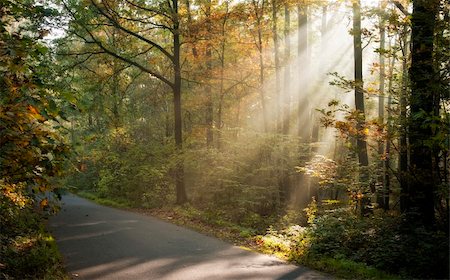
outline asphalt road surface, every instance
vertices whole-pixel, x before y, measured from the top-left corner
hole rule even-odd
[[[127,279],[134,280],[149,279],[176,280],[181,279],[209,280],[228,279],[232,280],[245,279],[261,280],[266,279],[329,279],[327,276],[306,268],[289,264],[271,256],[256,253],[245,250],[224,242],[172,224],[147,216],[125,211],[97,205],[91,202],[72,195],[63,196],[63,208],[57,216],[50,219],[49,228],[56,238],[60,251],[64,257],[67,270],[73,279]]]

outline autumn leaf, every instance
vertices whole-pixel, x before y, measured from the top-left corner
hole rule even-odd
[[[43,209],[49,205],[49,202],[47,198],[44,198],[44,199],[40,201],[40,208]]]

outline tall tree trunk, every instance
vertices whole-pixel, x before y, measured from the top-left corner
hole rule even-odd
[[[264,14],[265,0],[261,0],[261,5],[259,5],[259,1],[255,0],[253,2],[255,11],[255,15],[257,27],[257,46],[259,53],[259,70],[260,94],[262,110],[264,130],[267,134],[268,130],[268,126],[267,107],[265,98],[264,87],[264,73],[265,69],[263,53],[264,48],[263,46],[262,21]]]
[[[284,34],[285,39],[284,70],[284,76],[283,111],[283,134],[287,135],[289,133],[290,121],[290,106],[291,101],[290,82],[290,38],[289,34],[290,24],[290,13],[288,3],[284,4],[285,19]]]
[[[119,75],[120,71],[118,65],[119,62],[115,60],[112,60],[112,85],[111,83],[112,91],[112,123],[115,129],[119,128],[121,124],[120,118],[120,114],[119,109],[120,111],[119,99],[120,101],[119,92],[120,92],[119,87]],[[116,50],[117,46],[116,35],[116,30],[113,30],[111,36],[112,45]]]
[[[206,123],[207,127],[206,136],[206,144],[207,148],[211,148],[214,144],[213,133],[213,113],[214,115],[212,90],[210,82],[211,82],[210,78],[212,73],[212,63],[211,40],[210,36],[212,31],[211,30],[211,0],[208,0],[206,4],[206,26],[208,34],[207,42],[206,47],[206,69],[207,79],[205,91],[206,97]]]
[[[433,149],[431,142],[434,132],[433,127],[436,117],[434,109],[436,103],[439,104],[439,93],[437,90],[437,77],[433,62],[434,36],[434,32],[435,22],[439,5],[439,0],[415,0],[413,3],[413,11],[411,19],[412,27],[412,50],[411,48],[412,59],[410,71],[411,88],[409,130],[410,152],[410,169],[411,175],[407,199],[406,209],[407,213],[418,214],[420,222],[427,226],[431,226],[434,221],[435,182],[432,160]]]
[[[393,131],[392,120],[392,93],[393,73],[396,57],[392,55],[389,65],[389,70],[388,91],[387,89],[388,94],[387,109],[387,131],[386,142],[385,140],[386,146],[385,151],[386,157],[384,163],[384,172],[383,199],[382,206],[385,211],[389,210],[390,206],[390,172],[391,150],[391,144]],[[390,42],[389,47],[390,49]]]
[[[364,102],[363,85],[362,62],[362,53],[361,30],[361,10],[360,1],[353,1],[353,31],[354,53],[355,100],[355,108],[358,113],[357,122],[357,127],[358,135],[356,136],[356,140],[358,160],[361,168],[360,175],[360,180],[363,185],[367,183],[368,179],[368,173],[366,169],[368,164],[367,144],[363,132],[365,121],[365,113]],[[366,192],[361,201],[360,210],[363,215],[366,213],[368,204],[370,201]]]
[[[321,38],[320,49],[321,53],[324,53],[326,49],[325,38],[325,37],[327,33],[327,13],[328,7],[325,3],[322,8],[321,29],[320,27]],[[318,147],[317,143],[319,140],[320,116],[319,118],[317,111],[316,113],[314,110],[313,115],[313,121],[312,119],[313,125],[311,135],[311,141],[312,143],[316,143],[312,148],[312,152],[316,152],[318,151]],[[325,66],[327,65],[324,65],[325,61],[324,60],[321,56],[319,60],[319,65]],[[315,75],[318,76],[318,74]]]
[[[290,126],[290,107],[291,103],[290,96],[290,40],[289,32],[290,26],[290,13],[288,3],[285,3],[284,6],[285,20],[284,33],[285,40],[284,67],[284,81],[283,104],[283,124],[282,131],[284,135],[288,135]],[[289,151],[285,142],[285,146],[283,149],[283,170],[281,176],[281,180],[279,184],[280,201],[282,205],[287,203],[289,200],[290,180],[289,176],[288,165]]]
[[[401,212],[405,212],[407,209],[407,198],[409,191],[407,176],[408,176],[408,158],[407,135],[407,105],[408,73],[409,41],[408,39],[409,35],[408,26],[404,25],[401,40],[403,56],[402,57],[402,78],[401,82],[400,105],[400,121],[401,125],[399,137],[399,164],[398,168],[399,172],[400,196],[400,206]]]
[[[221,37],[222,39],[220,43],[220,75],[219,98],[218,106],[217,125],[217,148],[220,150],[222,146],[222,130],[223,126],[222,115],[224,95],[225,95],[224,88],[224,76],[225,62],[226,32],[226,25],[228,18],[228,2],[225,2],[226,8],[226,14],[223,20],[221,27]]]
[[[277,22],[277,18],[278,4],[277,0],[272,0],[272,32],[274,45],[274,49],[275,83],[275,92],[274,90],[276,101],[276,129],[279,134],[282,130],[282,116],[281,103],[280,81],[280,66],[278,33]]]
[[[311,121],[310,110],[310,105],[308,101],[306,89],[308,88],[308,82],[306,77],[309,66],[308,37],[308,8],[304,2],[303,4],[297,3],[298,21],[298,53],[300,68],[299,79],[301,82],[299,89],[298,96],[298,136],[305,142],[310,141],[310,125]]]
[[[379,57],[379,87],[378,110],[378,122],[381,127],[384,125],[385,105],[385,58],[384,54],[385,48],[385,36],[386,38],[384,14],[383,13],[387,3],[383,0],[380,4],[379,26],[380,34]],[[379,207],[384,209],[384,196],[386,195],[384,191],[386,182],[384,181],[386,172],[388,172],[385,168],[385,159],[384,141],[380,140],[378,143],[379,167],[381,172],[381,176],[379,178],[379,185],[381,185],[381,188],[377,190],[377,203]]]
[[[181,47],[180,40],[180,35],[178,7],[178,0],[172,0],[174,16],[173,23],[174,30],[173,31],[173,47],[174,49],[173,58],[174,80],[173,95],[175,122],[174,130],[175,136],[175,142],[178,154],[180,157],[175,169],[176,189],[176,204],[182,204],[188,201],[185,188],[184,171],[184,162],[182,156],[183,153],[182,148],[183,144],[182,131],[181,88],[181,74],[180,51]]]
[[[358,119],[357,126],[359,132],[363,129],[365,121],[365,111],[364,104],[363,85],[362,62],[362,53],[361,30],[361,20],[360,1],[355,1],[353,5],[353,17],[354,60],[354,65],[355,71],[354,75],[355,79],[355,108],[360,115]],[[364,167],[369,165],[368,164],[367,145],[364,136],[357,136],[357,152],[360,165]]]
[[[119,73],[118,64],[117,66],[118,61],[113,60],[112,63],[113,63],[112,84],[112,103],[113,101],[112,108],[112,122],[115,129],[119,128],[121,124],[120,115],[120,111],[119,113],[120,108],[119,99],[120,101],[119,92]]]

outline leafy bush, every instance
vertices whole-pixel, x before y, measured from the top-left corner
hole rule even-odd
[[[0,258],[1,262],[0,273],[0,278],[9,279],[66,279],[62,266],[61,257],[56,246],[54,239],[45,231],[42,222],[42,216],[33,210],[28,208],[24,208],[15,215],[14,223],[6,224],[2,224],[2,230],[0,234]]]
[[[407,278],[413,277],[424,278],[448,278],[448,235],[444,232],[428,230],[412,225],[408,228],[403,224],[404,220],[401,216],[393,216],[383,213],[376,213],[369,217],[360,217],[348,208],[340,208],[318,216],[313,204],[307,212],[315,217],[310,220],[310,226],[306,228],[292,226],[280,231],[269,230],[266,235],[259,238],[259,244],[265,249],[273,252],[277,252],[299,262],[321,267],[320,263],[325,261],[330,264],[343,267],[335,269],[342,271],[354,269],[355,275],[369,275],[379,273],[374,271],[370,272],[370,267]],[[333,268],[329,268],[329,272],[334,272]]]
[[[13,1],[5,0],[0,6],[0,158],[0,279],[41,279],[53,274],[60,278],[64,278],[54,273],[53,268],[59,265],[59,256],[54,243],[42,229],[42,220],[49,210],[55,210],[51,204],[50,198],[54,193],[57,197],[58,189],[54,179],[64,171],[63,165],[69,152],[69,148],[60,129],[65,120],[65,107],[69,102],[54,84],[56,78],[48,48],[42,43],[42,37],[47,31],[49,17],[55,14],[54,10],[47,8],[32,1]]]
[[[145,143],[132,140],[124,128],[120,128],[98,138],[92,143],[87,143],[86,147],[78,152],[74,157],[72,161],[77,163],[71,174],[66,179],[66,184],[78,190],[93,192],[98,196],[105,199],[110,198],[127,200],[129,205],[148,208],[159,207],[171,200],[174,194],[170,172],[173,159],[173,148],[169,145],[160,145],[160,143]],[[90,139],[90,137],[86,136],[83,138]]]
[[[410,227],[406,232],[402,217],[396,217],[380,214],[362,218],[355,215],[347,209],[343,209],[321,216],[315,221],[311,235],[311,244],[309,253],[313,255],[347,259],[364,263],[379,269],[407,277],[442,278],[448,277],[448,238],[445,233],[432,231],[419,227]],[[430,264],[430,259],[434,260]]]
[[[207,211],[213,212],[232,222],[248,228],[253,228],[263,231],[285,211],[282,199],[280,186],[285,178],[292,181],[295,174],[295,166],[300,164],[302,160],[298,155],[300,145],[297,139],[278,135],[264,134],[253,134],[249,133],[241,136],[239,140],[229,144],[221,150],[193,147],[185,152],[186,176],[189,187],[189,192],[193,205]]]

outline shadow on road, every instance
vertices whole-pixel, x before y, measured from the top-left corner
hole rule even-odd
[[[76,279],[161,279],[165,280],[180,279],[256,279],[327,279],[327,277],[309,269],[288,264],[273,257],[243,250],[219,240],[147,216],[97,205],[83,199],[70,195],[63,198],[65,204],[61,212],[50,220],[49,226],[56,238],[60,250],[65,258],[68,272]]]

